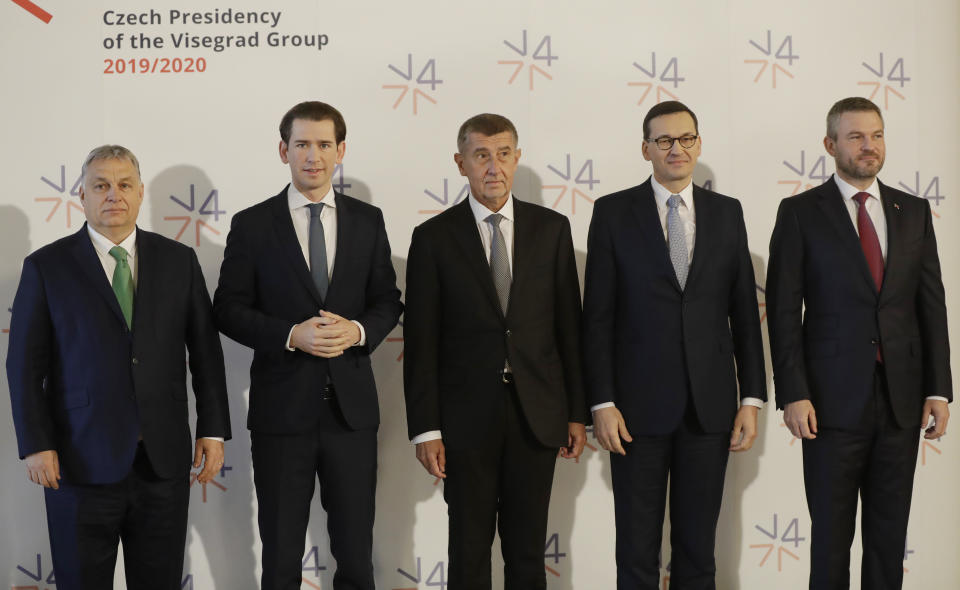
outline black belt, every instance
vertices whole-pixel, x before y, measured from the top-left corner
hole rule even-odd
[[[320,394],[320,400],[336,400],[336,392],[334,387],[332,383],[327,383],[323,388]]]

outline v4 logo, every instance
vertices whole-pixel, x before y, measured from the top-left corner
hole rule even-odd
[[[559,190],[556,199],[551,205],[553,209],[557,209],[564,197],[569,193],[571,204],[571,215],[576,213],[576,205],[577,199],[584,200],[592,205],[595,199],[589,196],[579,188],[585,185],[587,191],[592,192],[595,184],[600,184],[599,180],[594,178],[594,160],[589,158],[582,161],[574,177],[571,154],[567,153],[565,157],[565,164],[558,168],[547,164],[547,169],[568,184],[542,185],[543,189]]]
[[[658,104],[663,101],[665,95],[675,101],[679,98],[662,84],[658,83],[657,56],[656,52],[652,52],[651,55],[649,68],[634,61],[632,65],[649,79],[649,81],[638,81],[628,82],[627,86],[635,86],[645,88],[636,105],[642,105],[655,86],[656,90],[656,103]],[[680,77],[678,70],[678,57],[669,57],[659,74],[659,82],[672,83],[672,87],[675,91],[680,83],[687,79]]]
[[[209,216],[213,216],[214,222],[219,221],[219,217],[227,212],[219,209],[219,193],[218,189],[213,189],[200,201],[194,184],[189,184],[189,200],[183,200],[175,195],[169,195],[170,200],[192,215],[172,216],[165,216],[163,220],[183,222],[174,239],[179,241],[191,224],[195,224],[195,246],[200,246],[201,229],[216,235],[221,235],[219,231],[204,219],[209,220]],[[195,218],[193,214],[200,216]]]
[[[858,81],[857,85],[868,86],[873,86],[873,90],[868,99],[873,100],[882,87],[884,100],[884,111],[889,109],[890,94],[892,94],[900,99],[905,100],[904,95],[899,92],[896,87],[887,82],[899,83],[899,89],[903,89],[905,83],[911,80],[904,72],[904,60],[901,56],[893,62],[888,72],[885,69],[884,54],[880,51],[878,62],[872,63],[862,62],[863,67],[879,80]]]
[[[551,35],[545,35],[536,42],[535,49],[532,42],[528,45],[528,31],[524,28],[519,46],[507,40],[503,40],[503,44],[523,59],[499,60],[498,65],[509,65],[516,66],[507,84],[513,84],[523,69],[527,67],[529,71],[529,90],[534,91],[534,74],[552,81],[554,77],[540,66],[542,65],[546,68],[551,68],[553,60],[558,60],[559,56],[552,54],[552,40]]]
[[[770,75],[773,90],[777,88],[777,75],[778,71],[791,79],[795,77],[787,68],[792,67],[794,60],[799,60],[799,56],[794,53],[792,35],[787,35],[778,42],[777,49],[773,50],[774,45],[772,31],[767,29],[765,42],[759,42],[752,40],[748,40],[750,45],[766,57],[762,59],[745,59],[743,63],[752,64],[757,64],[761,66],[752,82],[757,83],[769,68]],[[782,65],[786,61],[786,68]]]
[[[757,567],[763,567],[771,555],[776,551],[778,572],[782,572],[783,562],[783,555],[787,555],[795,560],[799,561],[800,557],[785,546],[793,543],[793,549],[797,550],[802,542],[806,542],[806,537],[799,536],[799,518],[794,518],[790,520],[783,532],[779,533],[778,520],[778,515],[774,512],[771,531],[757,524],[754,528],[772,541],[768,543],[754,544],[748,545],[752,549],[767,549]]]
[[[436,100],[422,88],[429,86],[431,92],[435,92],[438,85],[444,82],[436,77],[436,58],[428,58],[414,80],[414,59],[412,53],[408,53],[405,69],[389,64],[387,68],[404,80],[407,84],[384,84],[381,88],[391,90],[402,90],[392,107],[395,111],[412,88],[412,108],[414,116],[418,114],[418,96],[434,104],[438,104]]]
[[[825,182],[832,176],[827,170],[826,156],[820,155],[817,159],[813,161],[809,168],[807,166],[808,161],[805,150],[801,150],[799,160],[792,162],[783,159],[782,164],[793,174],[787,173],[787,176],[796,176],[791,179],[778,180],[777,184],[786,185],[792,185],[794,188],[790,195],[795,195],[802,191],[808,190]]]
[[[83,181],[79,174],[68,190],[66,166],[61,163],[59,174],[52,175],[53,180],[41,175],[40,180],[45,184],[60,194],[54,197],[35,197],[34,202],[48,202],[53,204],[51,209],[44,221],[49,223],[59,211],[63,211],[66,219],[66,227],[71,228],[75,222],[81,222],[85,219],[83,209],[78,199],[71,199],[71,197],[79,197],[79,190]]]
[[[27,568],[20,564],[16,565],[16,569],[35,583],[31,585],[13,585],[10,590],[55,590],[55,588],[51,589],[48,587],[56,585],[55,575],[51,564],[49,569],[43,568],[43,563],[41,558],[41,554],[37,553],[36,558],[35,571],[32,563]]]

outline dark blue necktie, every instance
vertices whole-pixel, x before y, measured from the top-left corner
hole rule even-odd
[[[324,205],[323,203],[314,203],[307,205],[310,211],[309,240],[309,247],[310,269],[313,280],[320,294],[321,298],[325,300],[329,284],[327,258],[324,231],[321,221],[321,215]]]

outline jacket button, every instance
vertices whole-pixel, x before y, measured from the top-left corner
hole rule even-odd
[[[507,329],[505,333],[506,337],[511,337],[512,335],[512,334],[511,330]]]
[[[132,360],[132,364],[134,365],[138,365],[139,363],[138,359],[134,357]]]
[[[871,344],[874,345],[878,345],[879,343],[877,339],[871,339]]]

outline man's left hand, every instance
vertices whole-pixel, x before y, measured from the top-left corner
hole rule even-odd
[[[319,315],[320,319],[318,323],[322,326],[318,331],[322,339],[322,344],[320,356],[330,358],[341,355],[343,351],[359,342],[361,336],[359,328],[356,323],[329,311],[321,310]]]
[[[569,459],[576,459],[581,455],[586,441],[586,430],[584,424],[573,422],[568,423],[568,441],[567,446],[560,448],[560,456]]]
[[[759,410],[756,406],[742,405],[736,414],[734,426],[731,436],[729,450],[733,452],[745,451],[751,448],[757,436],[758,430],[758,414]]]
[[[224,442],[206,438],[201,438],[196,440],[193,468],[200,468],[202,459],[203,468],[196,478],[202,483],[207,483],[211,481],[221,469],[224,464]]]
[[[931,400],[929,399],[924,402],[922,417],[921,428],[925,430],[924,439],[934,439],[939,438],[946,434],[946,429],[949,416],[949,410],[947,402],[939,400]],[[933,424],[929,426],[931,415],[933,418]]]

